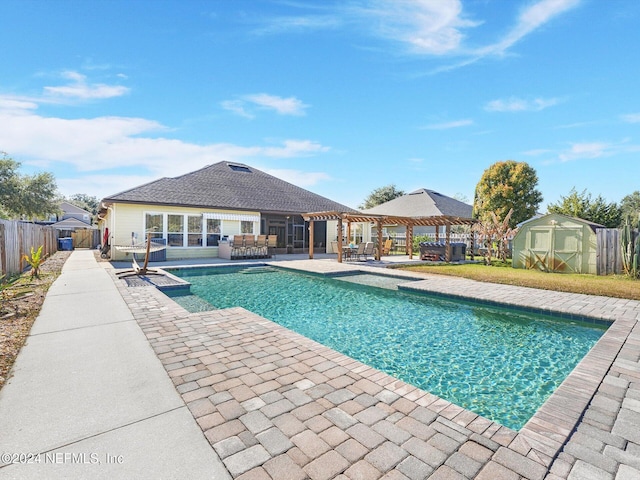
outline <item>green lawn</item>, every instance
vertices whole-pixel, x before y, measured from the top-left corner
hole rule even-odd
[[[439,274],[463,277],[479,281],[530,287],[542,289],[629,299],[640,300],[640,280],[633,280],[625,276],[618,275],[602,276],[579,274],[569,274],[549,273],[533,270],[515,269],[508,265],[499,265],[487,266],[483,264],[425,264],[420,265],[391,267],[404,270],[432,274]]]

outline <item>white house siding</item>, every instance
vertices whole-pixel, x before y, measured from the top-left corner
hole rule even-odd
[[[252,211],[241,212],[237,211],[150,205],[115,203],[110,208],[107,214],[101,223],[101,231],[104,232],[104,226],[109,227],[111,239],[111,260],[129,260],[132,256],[113,247],[120,245],[132,245],[132,233],[134,243],[145,243],[145,213],[156,214],[202,215],[206,213],[224,213],[234,215],[250,215],[259,218],[259,213]],[[166,252],[167,259],[210,258],[218,256],[218,247],[204,247],[198,246],[184,247],[168,246]],[[240,220],[221,220],[221,235],[231,237],[236,234],[240,234]],[[253,221],[254,236],[260,233],[260,221]],[[203,240],[206,235],[206,223],[203,219]],[[163,236],[166,240],[167,226],[165,221]],[[185,231],[188,225],[185,221]],[[186,237],[187,232],[183,232]]]

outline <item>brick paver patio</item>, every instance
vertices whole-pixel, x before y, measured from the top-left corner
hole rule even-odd
[[[598,318],[614,322],[603,337],[523,429],[516,432],[387,375],[241,308],[235,308],[190,314],[153,287],[127,287],[123,280],[114,279],[121,293],[192,414],[233,478],[242,479],[463,479],[631,479],[640,478],[640,302],[554,292],[519,287],[483,284],[459,278],[402,274],[415,280],[410,288],[448,296],[461,292],[477,301],[503,303],[577,316]],[[359,269],[372,271],[370,267],[309,260],[286,262],[286,267],[322,273]]]

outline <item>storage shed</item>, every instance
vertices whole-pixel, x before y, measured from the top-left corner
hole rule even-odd
[[[596,229],[605,227],[588,221],[555,213],[549,213],[526,221],[521,224],[513,240],[513,268],[536,269],[549,272],[597,274],[597,248]]]

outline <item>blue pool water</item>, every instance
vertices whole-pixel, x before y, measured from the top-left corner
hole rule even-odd
[[[176,270],[172,273],[192,283],[191,292],[217,308],[240,306],[406,382],[513,429],[520,429],[604,333],[605,328],[589,324],[573,323],[550,317],[441,299],[396,289],[398,284],[407,280],[376,275],[359,275],[329,278],[277,269],[256,267],[249,269],[225,267],[221,268]],[[174,298],[189,310],[190,303],[202,310],[203,301],[187,296]]]

